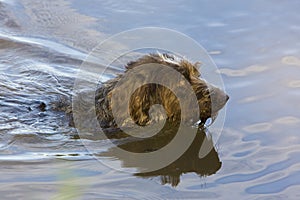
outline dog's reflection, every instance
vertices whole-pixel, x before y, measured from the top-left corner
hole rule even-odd
[[[140,172],[133,174],[136,176],[148,178],[160,176],[162,184],[170,184],[175,187],[179,184],[181,175],[187,173],[195,173],[202,177],[211,175],[217,172],[220,168],[222,163],[220,161],[217,153],[213,145],[212,139],[206,135],[206,130],[200,128],[192,132],[197,132],[191,144],[185,152],[176,160],[161,169],[149,172]],[[139,139],[131,137],[126,137],[127,141],[117,145],[118,148],[121,148],[127,151],[138,153],[144,153],[157,151],[169,143],[175,136],[178,130],[175,126],[165,126],[160,132],[151,138]],[[113,147],[106,152],[101,154],[101,156],[116,158],[120,160],[124,168],[133,167],[138,170],[142,166],[138,166],[140,162],[135,159],[139,158],[124,156],[121,154],[116,153],[116,147]],[[126,136],[121,131],[113,135],[118,138]],[[204,152],[204,156],[199,156],[199,152],[203,150],[203,145],[205,145],[207,152]],[[191,128],[187,128],[185,134],[190,134]],[[161,154],[162,158],[169,156],[165,154]],[[112,137],[112,133],[105,133],[111,137]],[[181,145],[180,142],[175,145]]]

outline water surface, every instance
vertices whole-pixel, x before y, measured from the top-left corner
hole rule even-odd
[[[70,198],[77,199],[229,199],[299,199],[300,171],[300,138],[298,134],[300,126],[300,47],[299,2],[295,0],[285,1],[163,1],[133,1],[129,2],[86,0],[88,1],[58,0],[33,2],[24,0],[0,1],[0,162],[0,190],[3,199],[59,199]],[[226,90],[230,97],[227,107],[226,121],[220,139],[215,144],[212,160],[204,162],[211,164],[205,173],[196,171],[205,168],[202,162],[194,162],[193,153],[189,153],[187,159],[161,171],[150,174],[132,174],[116,171],[95,160],[92,154],[102,152],[88,152],[82,142],[76,135],[76,130],[69,125],[63,112],[51,110],[51,102],[68,98],[72,93],[73,82],[80,66],[90,51],[100,42],[112,35],[130,29],[144,26],[155,26],[169,28],[182,32],[193,38],[207,50],[219,68]],[[99,142],[86,138],[85,142],[92,146],[100,143],[103,151],[113,151],[111,144],[104,140]],[[130,164],[128,160],[117,158],[115,162]],[[205,132],[198,136],[199,143],[205,136]],[[183,173],[176,174],[175,168],[181,168]],[[197,151],[197,145],[191,148],[190,152]],[[43,102],[47,105],[45,111],[41,106]],[[186,167],[181,164],[190,161]],[[122,71],[122,65],[117,70]]]

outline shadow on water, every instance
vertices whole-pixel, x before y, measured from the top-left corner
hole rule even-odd
[[[206,129],[197,129],[197,132],[191,144],[183,154],[176,160],[164,167],[155,171],[145,172],[139,172],[139,170],[143,166],[139,166],[140,160],[137,160],[138,158],[130,156],[122,156],[125,154],[118,154],[116,149],[120,148],[126,151],[138,153],[145,153],[154,152],[159,150],[170,142],[175,136],[178,130],[177,128],[170,125],[165,125],[163,129],[157,134],[148,138],[142,138],[127,137],[126,141],[111,148],[106,152],[100,154],[97,156],[105,157],[116,158],[122,162],[122,167],[127,168],[134,168],[138,170],[138,172],[133,175],[146,178],[160,177],[162,184],[169,184],[174,187],[179,184],[181,175],[188,173],[195,173],[201,177],[205,177],[216,173],[220,169],[222,164],[214,147],[213,141],[206,133]],[[211,149],[204,158],[199,158],[199,153],[204,141],[205,141]],[[126,135],[121,131],[113,133],[106,131],[106,135],[109,137],[118,138],[124,137]],[[191,132],[192,127],[184,127],[185,134],[195,134]],[[164,151],[159,157],[164,158],[168,156]]]

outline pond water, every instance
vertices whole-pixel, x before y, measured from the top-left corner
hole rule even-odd
[[[300,139],[299,135],[300,121],[300,2],[296,0],[284,1],[205,1],[148,1],[138,0],[129,2],[88,0],[84,1],[66,0],[38,1],[20,0],[1,0],[0,5],[0,176],[0,191],[2,199],[198,199],[300,199]],[[105,39],[120,32],[145,26],[162,27],[176,30],[189,36],[202,45],[208,52],[218,67],[230,99],[226,108],[226,117],[221,136],[214,143],[214,148],[207,157],[201,159],[196,155],[207,133],[200,131],[189,149],[181,158],[164,169],[149,173],[128,173],[115,170],[99,161],[109,159],[123,164],[124,167],[139,169],[133,163],[132,159],[118,157],[112,158],[114,146],[106,140],[78,139],[75,128],[70,127],[64,113],[52,110],[51,103],[72,96],[73,84],[82,63],[93,48]],[[118,144],[125,148],[140,151],[147,151],[161,146],[158,139],[146,144],[133,142]],[[101,144],[101,149],[97,152],[86,151],[85,143],[98,149]],[[122,65],[111,72],[122,71]],[[214,131],[211,134],[214,141]]]

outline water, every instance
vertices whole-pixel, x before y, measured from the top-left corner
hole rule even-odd
[[[299,199],[300,171],[299,165],[300,141],[298,134],[300,126],[300,78],[300,36],[299,15],[300,4],[297,0],[285,1],[175,1],[164,2],[158,1],[133,1],[125,4],[115,1],[103,1],[89,0],[85,1],[59,0],[37,2],[21,0],[0,0],[0,151],[0,184],[1,198],[6,199],[138,199],[285,199]],[[201,173],[192,168],[190,162],[185,169],[181,163],[195,160],[191,152],[186,159],[163,171],[146,175],[135,175],[114,170],[102,164],[93,157],[91,153],[96,153],[99,159],[108,159],[102,152],[114,150],[107,140],[95,141],[87,138],[83,141],[91,146],[101,144],[100,152],[88,152],[81,141],[76,136],[76,129],[69,127],[63,112],[51,110],[51,102],[66,98],[72,94],[72,86],[80,65],[95,45],[112,35],[128,29],[145,26],[156,26],[170,28],[185,33],[204,46],[210,54],[219,68],[230,100],[227,105],[227,114],[224,128],[221,136],[215,145],[213,158],[216,162],[203,162],[196,166],[198,170],[205,168],[203,163],[217,163],[208,167],[209,173]],[[180,167],[182,174],[178,180],[172,171]],[[130,160],[116,158],[115,162],[130,164]],[[44,112],[40,106],[43,102],[47,105]],[[174,175],[171,181],[166,174]],[[197,152],[197,145],[190,150]]]

